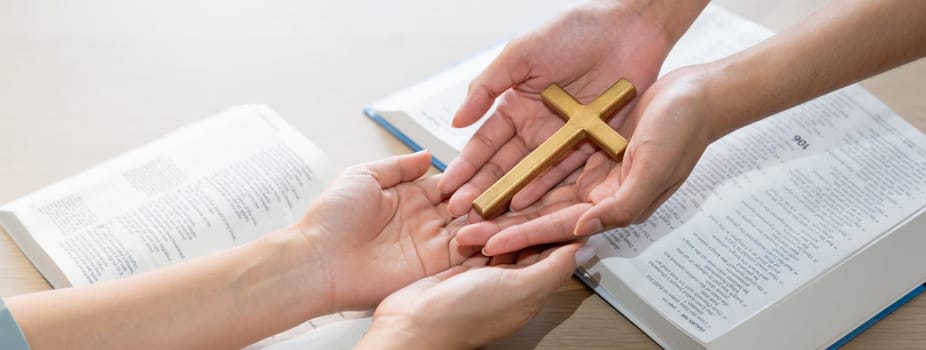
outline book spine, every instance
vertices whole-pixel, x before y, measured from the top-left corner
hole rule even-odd
[[[900,307],[916,297],[926,291],[926,285],[921,284],[892,304],[861,325],[827,348],[827,350],[835,350],[840,348],[850,341]]]
[[[413,151],[417,152],[425,149],[419,145],[401,131],[395,127],[372,109],[368,107],[364,109],[364,114],[377,123],[398,139]],[[445,171],[446,167],[445,163],[432,155],[431,160],[431,164],[441,172]]]

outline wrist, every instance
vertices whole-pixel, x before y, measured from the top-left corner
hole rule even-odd
[[[710,144],[736,128],[732,125],[735,121],[736,112],[731,110],[729,96],[736,95],[728,90],[726,78],[713,63],[685,66],[674,70],[661,77],[653,86],[640,97],[645,109],[649,109],[649,104],[656,103],[657,109],[672,111],[669,115],[675,120],[689,126],[685,129],[686,137],[692,147],[699,146],[701,152]],[[631,123],[627,132],[631,133],[636,126]],[[651,112],[644,112],[644,119]]]
[[[365,305],[355,299],[354,294],[369,286],[363,267],[367,266],[365,261],[360,261],[369,258],[360,253],[361,259],[353,254],[358,248],[352,245],[349,238],[329,231],[322,225],[313,224],[322,221],[311,217],[306,218],[295,225],[286,229],[291,231],[292,240],[298,240],[303,250],[302,254],[305,264],[312,271],[302,271],[308,283],[317,283],[320,288],[314,291],[327,303],[329,313],[344,311],[368,309],[376,305]]]
[[[670,47],[674,45],[688,29],[700,13],[707,6],[708,0],[687,0],[673,1],[663,0],[659,1],[647,0],[609,0],[612,11],[624,11],[631,10],[637,13],[641,18],[650,23],[658,26],[664,34],[666,41]]]
[[[304,320],[336,312],[334,300],[334,274],[330,269],[330,265],[323,254],[323,249],[306,237],[301,230],[295,227],[289,227],[269,233],[253,243],[254,255],[263,259],[267,262],[257,270],[266,276],[267,281],[257,281],[253,283],[270,287],[272,295],[278,296],[286,310],[293,310]]]
[[[740,128],[763,118],[780,109],[781,99],[787,86],[781,85],[783,81],[769,62],[764,62],[765,58],[755,53],[756,47],[737,54],[703,65],[702,98],[709,111],[713,114],[711,137],[715,140]]]

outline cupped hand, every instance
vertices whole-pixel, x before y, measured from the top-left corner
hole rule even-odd
[[[516,260],[510,264],[489,266],[458,266],[439,274],[418,281],[390,295],[378,306],[374,314],[372,326],[357,348],[406,348],[409,344],[419,348],[462,349],[473,349],[513,333],[527,323],[542,307],[545,300],[568,280],[576,268],[576,261],[589,259],[593,252],[588,248],[579,251],[580,242],[547,249],[532,248],[519,253]],[[478,265],[486,261],[482,260],[469,265]]]
[[[444,198],[438,190],[436,177],[421,178],[429,168],[430,156],[426,151],[413,154],[394,157],[350,168],[343,172],[312,206],[299,226],[309,245],[315,249],[314,254],[324,257],[322,266],[317,268],[327,270],[334,310],[365,309],[371,308],[392,292],[414,281],[443,271],[462,262],[477,252],[478,248],[460,247],[452,239],[457,229],[464,224],[465,220],[454,220],[447,210]]]
[[[581,236],[593,234],[609,228],[620,227],[643,222],[683,184],[710,143],[722,136],[720,130],[727,130],[716,118],[722,110],[708,106],[710,99],[704,97],[709,87],[711,71],[709,64],[686,67],[676,70],[663,77],[641,98],[628,119],[620,129],[624,133],[631,136],[621,164],[617,166],[612,162],[603,162],[611,165],[608,175],[589,193],[588,201],[595,204],[578,218],[574,234]],[[588,171],[603,171],[607,166],[601,166]]]
[[[467,126],[481,118],[499,97],[497,108],[450,165],[438,185],[442,193],[453,193],[448,210],[458,217],[468,212],[474,199],[526,155],[563,125],[564,121],[541,101],[540,92],[552,83],[556,82],[582,103],[588,103],[621,78],[630,80],[639,91],[644,91],[655,79],[668,51],[677,39],[668,33],[664,24],[646,15],[645,11],[620,1],[593,1],[568,11],[537,30],[510,42],[495,60],[472,82],[464,102],[454,117],[454,126]],[[526,208],[585,162],[594,151],[594,147],[586,142],[581,144],[553,167],[541,175],[514,197],[510,205],[515,210]],[[621,125],[622,112],[609,121],[612,126]]]
[[[710,106],[704,92],[708,92],[712,69],[708,64],[681,68],[663,77],[643,94],[619,130],[622,134],[631,136],[622,162],[615,162],[601,152],[594,154],[582,169],[548,193],[537,203],[526,209],[494,220],[469,225],[458,232],[456,239],[461,245],[484,246],[483,253],[491,256],[515,251],[538,244],[567,241],[615,227],[621,227],[644,221],[685,181],[708,145],[728,130],[713,119],[721,110]]]

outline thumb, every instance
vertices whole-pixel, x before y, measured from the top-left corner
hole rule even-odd
[[[580,236],[586,236],[600,232],[607,228],[628,226],[634,223],[642,214],[665,190],[667,186],[662,176],[647,175],[646,166],[632,165],[628,176],[622,181],[614,194],[599,201],[580,216],[576,224],[575,235]]]
[[[585,243],[577,242],[566,245],[550,249],[548,255],[540,260],[522,270],[529,284],[535,287],[545,295],[553,292],[564,284],[574,272],[576,268],[576,253]]]
[[[425,174],[429,168],[431,159],[429,151],[420,151],[415,153],[395,156],[351,168],[347,173],[352,173],[372,176],[383,189],[392,187],[401,183],[416,180]]]
[[[483,116],[493,104],[496,98],[509,89],[519,84],[528,78],[528,66],[525,61],[525,57],[520,46],[517,42],[510,42],[488,66],[470,83],[466,98],[454,116],[452,124],[455,127],[465,127],[473,124]]]

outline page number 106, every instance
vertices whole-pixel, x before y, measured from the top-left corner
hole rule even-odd
[[[797,145],[799,147],[806,150],[810,146],[809,142],[808,142],[799,135],[794,135],[793,139],[792,139]]]

